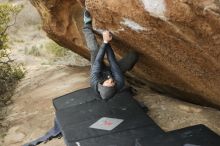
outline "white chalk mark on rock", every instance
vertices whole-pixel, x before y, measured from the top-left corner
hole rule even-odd
[[[125,29],[120,27],[119,29],[115,30],[111,30],[112,33],[115,34],[125,31]]]
[[[128,18],[123,18],[123,21],[119,23],[124,25],[127,26],[133,30],[137,32],[145,30],[145,28],[140,25],[132,20],[126,19]]]
[[[164,20],[166,20],[165,11],[166,13],[166,5],[165,0],[142,0],[143,3],[146,11],[150,12],[151,15],[155,17],[158,17]]]

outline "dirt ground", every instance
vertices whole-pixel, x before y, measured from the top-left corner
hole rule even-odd
[[[54,109],[52,104],[52,100],[57,97],[79,89],[84,88],[89,86],[89,67],[87,66],[81,67],[73,66],[63,63],[65,61],[55,62],[51,62],[47,57],[43,56],[38,57],[25,54],[25,48],[37,45],[44,44],[48,39],[43,31],[39,27],[39,20],[35,22],[39,17],[35,17],[32,21],[32,16],[26,16],[30,21],[33,25],[22,24],[23,21],[27,22],[27,20],[21,20],[21,25],[12,30],[11,31],[12,44],[11,45],[14,49],[12,50],[14,58],[18,61],[23,63],[27,71],[24,79],[19,84],[12,99],[12,103],[7,108],[7,114],[4,121],[0,121],[4,125],[6,125],[9,129],[4,139],[0,139],[0,146],[18,146],[35,139],[47,132],[53,125],[54,115]],[[210,108],[204,107],[184,102],[152,91],[147,87],[143,86],[140,88],[136,87],[137,93],[135,97],[138,101],[142,102],[149,108],[149,112],[147,113],[163,130],[168,131],[197,124],[204,124],[220,135],[220,111]],[[40,144],[40,146],[63,146],[65,145],[62,138],[60,139],[55,139],[45,144]],[[30,6],[27,7],[21,16],[25,15]],[[84,62],[83,58],[79,62],[80,63]],[[88,65],[88,61],[83,64]],[[30,27],[22,27],[23,25]]]
[[[21,81],[13,98],[13,103],[8,108],[8,114],[4,121],[10,126],[9,130],[2,144],[4,146],[16,146],[21,145],[40,136],[49,130],[53,125],[54,113],[54,109],[52,103],[52,99],[57,97],[68,93],[81,88],[88,86],[88,71],[87,67],[76,67],[54,66],[41,66],[39,69],[38,67],[30,69],[25,78]],[[48,144],[52,146],[60,146],[63,141],[59,140],[59,142],[52,143]]]
[[[9,130],[1,146],[16,146],[21,145],[42,135],[53,126],[54,110],[52,103],[52,99],[70,92],[83,88],[88,87],[88,82],[89,78],[88,71],[89,71],[88,67],[70,67],[61,65],[59,66],[47,66],[33,67],[29,71],[24,79],[20,83],[13,98],[13,103],[8,108],[8,114],[4,122],[9,125]],[[137,88],[138,92],[138,95],[134,97],[145,104],[149,109],[148,113],[163,130],[168,131],[197,124],[204,124],[220,135],[220,111],[210,108],[198,106],[171,98],[164,95],[161,95],[152,91],[146,87],[143,88]],[[53,140],[45,144],[40,144],[47,146],[64,146],[63,138]]]

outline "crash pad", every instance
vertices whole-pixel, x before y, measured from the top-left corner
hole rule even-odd
[[[176,130],[157,136],[153,138],[149,138],[147,137],[143,138],[140,140],[138,140],[135,146],[220,146],[220,136],[215,133],[205,126],[200,124],[201,125],[197,125],[188,127],[181,129]]]
[[[66,108],[77,105],[85,103],[93,100],[97,100],[99,99],[91,87],[87,88],[81,89],[80,90],[74,91],[65,95],[58,97],[53,100],[53,103],[55,110],[58,110]]]
[[[124,136],[124,141],[129,141],[133,141],[137,138],[135,133],[143,136],[148,134],[147,129],[155,129],[154,130],[155,135],[163,132],[154,122],[150,117],[148,117],[136,100],[133,99],[132,94],[129,90],[125,90],[115,95],[114,97],[107,101],[97,99],[93,93],[89,94],[83,92],[89,92],[93,91],[89,88],[85,89],[82,89],[76,93],[69,94],[58,98],[54,100],[54,104],[56,111],[56,116],[61,126],[61,130],[67,144],[73,143],[80,141],[86,145],[86,140],[91,144],[89,141],[95,141],[93,142],[99,141],[103,144],[102,140],[107,139],[110,141],[114,139],[118,139],[118,143],[121,142],[118,137],[120,134],[123,135],[130,132],[133,137],[132,139],[128,137],[126,140],[126,136]],[[91,128],[89,127],[103,117],[113,118],[118,119],[122,119],[123,121],[121,124],[112,130],[103,130]],[[83,96],[87,99],[85,100],[81,97]],[[153,130],[149,130],[151,134]],[[101,139],[98,137],[102,137]]]
[[[150,125],[152,126],[149,126],[138,128],[133,129],[125,131],[112,134],[88,139],[76,142],[73,142],[68,145],[73,146],[79,146],[77,145],[84,146],[135,146],[136,141],[137,141],[141,138],[146,137],[151,138],[163,133],[164,133],[159,127],[155,125]]]

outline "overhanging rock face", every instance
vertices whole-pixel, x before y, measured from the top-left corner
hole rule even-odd
[[[86,0],[86,5],[94,19],[94,29],[108,29],[114,34],[113,47],[119,57],[129,50],[135,50],[140,53],[140,59],[134,70],[133,74],[137,77],[144,80],[151,86],[156,89],[190,101],[204,105],[209,105],[215,107],[220,108],[220,1],[216,0],[125,0]],[[61,45],[68,48],[86,58],[90,58],[88,53],[82,31],[83,20],[82,15],[82,9],[80,5],[80,0],[31,0],[32,4],[36,7],[41,15],[43,22],[43,27],[49,37]]]

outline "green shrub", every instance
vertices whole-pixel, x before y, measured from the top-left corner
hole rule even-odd
[[[13,94],[13,92],[19,80],[23,78],[24,76],[24,70],[23,66],[19,64],[20,65],[15,64],[3,65],[1,63],[0,68],[0,102],[5,104],[10,98]]]
[[[14,20],[22,8],[21,6],[13,6],[9,4],[5,3],[0,3],[0,51],[0,102],[4,104],[5,103],[9,100],[12,95],[16,85],[19,80],[24,77],[24,69],[22,65],[20,64],[16,64],[10,57],[10,49],[8,45],[8,36],[6,32],[9,27],[13,25],[16,21]],[[12,18],[12,23],[10,23]]]
[[[48,51],[57,57],[62,57],[67,55],[68,54],[68,50],[65,48],[58,45],[58,44],[51,40],[51,41],[48,42],[45,46],[46,50]]]
[[[25,49],[25,54],[29,55],[38,56],[36,57],[41,56],[41,53],[38,47],[36,46],[32,46],[30,49],[26,48]]]

